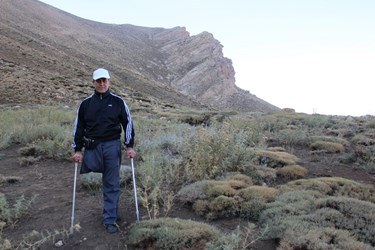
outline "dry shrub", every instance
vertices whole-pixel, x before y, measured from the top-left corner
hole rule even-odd
[[[33,156],[37,154],[38,152],[38,150],[36,146],[34,145],[29,145],[24,147],[23,147],[18,150],[18,153],[23,156]]]
[[[100,191],[102,187],[102,173],[98,173],[90,172],[91,173],[81,174],[79,176],[82,187],[95,192]],[[125,185],[127,180],[128,181],[131,177],[131,171],[130,167],[125,165],[121,165],[120,168],[120,183],[121,185]]]
[[[247,201],[254,200],[262,200],[268,202],[274,201],[279,192],[280,191],[274,188],[263,186],[251,186],[241,190],[238,194]]]
[[[139,249],[205,249],[206,243],[217,240],[221,237],[220,233],[217,229],[210,225],[189,220],[166,218],[159,219],[143,221],[135,225],[130,230],[127,243]]]
[[[357,162],[361,163],[362,166],[362,163],[365,167],[365,169],[368,173],[372,173],[374,172],[373,168],[369,167],[366,167],[366,165],[370,165],[375,163],[375,145],[367,146],[366,146],[358,144],[354,146],[354,157],[356,157]]]
[[[204,187],[205,199],[201,199],[194,202],[192,208],[198,215],[203,216],[207,219],[211,220],[224,217],[231,217],[237,214],[239,210],[242,198],[237,195],[239,191],[231,186],[231,184],[235,184],[235,187],[238,187],[240,181],[236,180],[228,179],[230,180],[216,181],[211,181]],[[249,186],[242,183],[241,186]]]
[[[219,218],[241,216],[247,218],[257,219],[260,213],[265,207],[266,203],[273,201],[279,192],[277,189],[261,186],[252,186],[252,179],[239,173],[235,175],[231,175],[222,180],[199,181],[184,187],[178,192],[177,197],[182,202],[192,205],[193,210],[199,215],[204,217],[209,220],[213,220]]]
[[[231,184],[230,181],[215,181],[217,182],[213,182],[207,187],[206,194],[208,197],[209,198],[214,198],[218,196],[223,195],[231,197],[236,196],[238,193],[239,192],[230,185]]]
[[[252,185],[252,181],[250,177],[240,174],[236,174],[232,175],[228,175],[224,180],[220,181],[208,180],[198,181],[183,187],[178,192],[176,198],[184,203],[188,203],[192,204],[197,200],[207,199],[211,199],[216,197],[220,195],[226,195],[233,196],[237,194],[237,189],[245,188]]]
[[[27,167],[32,165],[36,163],[41,160],[41,157],[28,156],[26,157],[19,157],[18,160],[18,164],[22,167]]]
[[[362,134],[358,134],[354,136],[352,140],[353,143],[359,145],[366,146],[370,146],[375,145],[375,139],[373,139],[368,136],[366,136]]]
[[[354,198],[361,200],[368,201],[375,203],[375,190],[373,186],[359,183],[348,179],[336,177],[320,177],[322,178],[303,179],[292,181],[281,187],[281,190],[285,191],[292,190],[315,190],[325,195],[336,196],[342,196]]]
[[[345,151],[345,147],[341,144],[339,143],[322,141],[318,141],[310,144],[310,149],[313,150],[324,150],[328,153],[341,153]]]
[[[289,166],[285,166],[277,170],[276,174],[279,178],[280,177],[288,179],[299,179],[305,177],[305,176],[307,173],[308,172],[307,169],[299,165],[287,165]]]
[[[284,237],[283,237],[277,250],[309,249],[320,250],[328,250],[347,249],[358,250],[367,249],[371,249],[371,246],[363,243],[353,238],[351,234],[347,231],[330,228],[319,228],[310,230],[305,234],[298,234],[296,235],[294,231],[290,230],[286,230]]]
[[[82,184],[82,187],[87,189],[91,191],[100,191],[102,186],[102,175],[101,173],[97,173],[89,172],[91,173],[81,174],[79,175],[81,186]]]
[[[207,196],[205,192],[207,186],[213,181],[208,180],[204,180],[202,181],[198,181],[183,187],[178,191],[176,198],[182,202],[191,204],[198,200],[206,199]]]
[[[253,182],[252,178],[246,175],[242,174],[234,173],[236,174],[230,175],[232,174],[228,174],[226,178],[227,179],[229,180],[230,184],[233,188],[242,188],[253,184]]]
[[[261,166],[256,166],[255,169],[257,173],[262,179],[264,181],[268,182],[272,181],[276,179],[276,174],[277,170],[273,168]]]
[[[0,174],[0,186],[3,183],[16,183],[22,181],[23,178],[18,176],[4,176]]]
[[[258,150],[256,153],[256,160],[259,165],[275,168],[282,167],[286,165],[295,165],[298,160],[298,158],[294,155],[290,154],[286,152],[275,151],[263,150]]]
[[[238,196],[230,197],[222,195],[216,197],[209,202],[209,208],[208,206],[209,213],[205,214],[200,214],[202,217],[202,215],[206,217],[207,219],[212,220],[210,219],[224,218],[231,217],[235,216],[240,212],[241,204],[244,201]],[[193,208],[194,210],[194,205]]]
[[[252,219],[257,221],[261,213],[266,207],[268,202],[274,201],[279,192],[277,189],[263,186],[251,186],[247,188],[240,191],[240,195],[244,200],[241,206],[240,216],[244,218]]]

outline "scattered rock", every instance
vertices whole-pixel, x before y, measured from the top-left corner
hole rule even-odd
[[[59,247],[58,248],[63,246],[64,244],[63,240],[59,240],[55,243],[55,247]]]

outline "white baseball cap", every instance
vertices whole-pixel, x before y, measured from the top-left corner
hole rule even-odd
[[[109,73],[106,69],[100,68],[96,70],[93,73],[93,80],[98,80],[96,79],[104,78],[108,79],[110,78]]]

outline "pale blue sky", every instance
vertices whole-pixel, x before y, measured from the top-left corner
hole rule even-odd
[[[139,26],[171,28],[178,26],[186,27],[191,36],[207,30],[224,46],[224,56],[232,59],[236,75],[236,85],[281,108],[294,108],[297,112],[357,116],[369,114],[375,115],[375,68],[375,1],[371,0],[204,0],[179,1],[175,0],[79,0],[42,0],[46,3],[78,16],[88,19],[106,23],[123,24],[131,24]]]

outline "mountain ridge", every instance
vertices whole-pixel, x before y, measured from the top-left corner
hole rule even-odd
[[[231,60],[223,56],[221,43],[210,33],[205,31],[192,37],[184,27],[167,28],[152,28],[126,24],[106,24],[81,18],[35,0],[1,0],[0,19],[0,71],[5,81],[0,86],[0,91],[6,91],[7,95],[0,99],[0,103],[75,103],[92,91],[90,79],[92,70],[98,67],[105,67],[110,70],[114,91],[121,95],[131,98],[141,97],[152,100],[156,104],[178,105],[204,109],[228,110],[252,112],[269,112],[279,110],[279,108],[235,86],[235,73]],[[30,95],[27,90],[32,90],[34,95]]]

